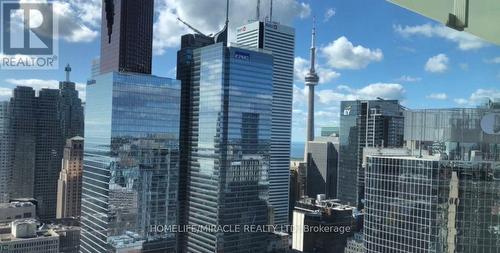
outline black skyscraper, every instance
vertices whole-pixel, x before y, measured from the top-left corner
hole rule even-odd
[[[12,164],[13,162],[11,198],[33,198],[34,196],[35,155],[36,129],[35,115],[36,101],[35,90],[30,87],[16,87],[13,92],[13,96],[10,103],[11,104],[12,116],[11,122],[13,138],[13,143]]]
[[[153,29],[154,5],[154,0],[103,0],[101,34],[101,60],[100,65],[101,73],[115,71],[151,74]]]
[[[51,219],[56,217],[57,195],[57,183],[61,167],[61,163],[63,151],[63,143],[59,111],[60,91],[57,89],[42,89],[39,93],[36,105],[36,135],[34,195],[38,202],[38,207],[37,214],[42,219]]]

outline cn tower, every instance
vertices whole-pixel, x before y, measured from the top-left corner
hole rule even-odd
[[[316,29],[315,18],[313,21],[312,35],[312,39],[310,53],[310,63],[311,65],[308,73],[305,78],[305,85],[309,87],[308,100],[307,131],[304,160],[307,161],[308,149],[308,142],[314,140],[314,109],[315,87],[319,83],[319,78],[315,70],[316,48],[315,49],[316,39]]]

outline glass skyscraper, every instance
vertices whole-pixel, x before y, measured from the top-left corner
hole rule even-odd
[[[147,74],[151,74],[153,30],[154,4],[154,0],[103,0],[102,11],[101,40],[100,72],[105,73],[113,71],[142,73]]]
[[[269,154],[271,137],[273,57],[268,53],[233,47],[226,47],[225,43],[218,43],[193,50],[193,73],[191,84],[191,107],[188,184],[187,191],[187,224],[195,227],[261,225],[268,225],[268,190]],[[266,242],[267,234],[224,231],[216,228],[199,231],[187,231],[186,245],[182,248],[182,252],[264,252],[267,246]]]
[[[152,229],[156,225],[177,225],[177,198],[179,159],[180,83],[175,80],[148,75],[112,72],[95,77],[95,83],[87,86],[87,99],[86,104],[84,158],[81,222],[82,227],[81,252],[109,252],[135,250],[142,252],[175,252],[176,244],[176,234]]]
[[[405,111],[405,142],[412,155],[400,156],[368,156],[366,175],[366,193],[365,244],[366,252],[452,252],[461,253],[478,252],[491,253],[500,251],[500,135],[494,131],[496,117],[500,114],[500,110],[491,108],[460,109],[445,109]]]
[[[363,147],[401,147],[403,144],[403,127],[404,123],[403,114],[403,109],[397,100],[380,100],[364,101],[359,100],[357,101],[342,101],[340,115],[340,132],[339,139],[340,143],[339,152],[338,178],[337,191],[337,198],[346,203],[362,206],[364,191],[364,173],[362,165],[363,151]]]
[[[11,112],[9,102],[5,101],[0,103],[0,203],[8,203],[10,199],[11,176],[12,170],[12,131],[10,126],[11,122]]]
[[[269,175],[269,181],[270,185],[269,194],[269,198],[273,211],[273,224],[288,224],[289,202],[289,177],[291,134],[292,102],[293,98],[294,61],[295,41],[295,32],[294,28],[274,22],[268,22],[256,21],[237,28],[237,43],[249,47],[264,49],[270,51],[274,57],[273,76],[272,132],[271,136],[270,159],[271,165]]]

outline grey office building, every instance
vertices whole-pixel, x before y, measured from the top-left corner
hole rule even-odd
[[[294,28],[274,22],[268,22],[256,21],[237,28],[237,43],[245,46],[264,49],[271,52],[274,58],[273,75],[273,96],[271,150],[270,154],[271,164],[269,175],[270,185],[270,202],[273,208],[275,224],[287,224],[289,208],[288,204],[290,152],[291,138],[291,126],[293,91],[294,66],[295,32]]]
[[[327,198],[332,199],[336,197],[337,187],[337,176],[338,154],[338,142],[324,141],[312,141],[308,143],[307,173],[306,190],[306,195],[310,197],[315,197],[319,194],[325,194]]]
[[[177,224],[177,190],[179,158],[179,140],[180,82],[171,79],[139,74],[112,72],[95,77],[96,83],[88,86],[86,107],[83,181],[81,219],[82,230],[81,237],[81,252],[113,252],[123,250],[129,246],[140,252],[175,252],[176,244],[176,234],[152,229],[155,224],[165,226]]]
[[[11,123],[11,112],[9,102],[5,101],[0,103],[0,203],[8,203],[10,199],[11,176],[12,170],[12,157],[13,149],[12,151],[13,144],[12,139],[13,135],[10,123]]]
[[[403,144],[403,127],[404,123],[403,114],[403,109],[397,100],[380,100],[363,101],[342,101],[340,115],[340,139],[337,193],[337,198],[344,202],[362,207],[364,191],[364,173],[362,165],[363,151],[363,147],[401,147]]]
[[[366,175],[366,196],[365,243],[366,252],[455,252],[459,253],[478,252],[492,253],[500,251],[500,148],[500,135],[494,132],[495,117],[499,115],[500,110],[491,108],[418,110],[405,112],[405,142],[412,154],[404,156],[368,156]]]
[[[271,135],[272,97],[272,73],[273,60],[272,55],[257,49],[252,50],[227,46],[224,41],[215,44],[193,49],[192,54],[192,78],[187,82],[183,79],[183,85],[189,85],[189,97],[182,97],[189,100],[190,115],[188,119],[189,129],[189,167],[187,181],[187,225],[195,227],[261,225],[268,224],[268,190],[269,154]],[[187,231],[186,243],[181,248],[181,252],[264,252],[267,246],[266,241],[267,233],[246,233],[242,231],[209,230]]]

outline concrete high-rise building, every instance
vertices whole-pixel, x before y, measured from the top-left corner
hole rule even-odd
[[[12,140],[13,138],[13,131],[11,127],[11,121],[12,115],[9,102],[5,101],[0,103],[0,203],[8,203],[10,199],[10,193],[12,174],[12,166],[13,144]]]
[[[409,150],[407,155],[395,155],[389,156],[373,155],[367,157],[366,184],[366,216],[364,229],[366,252],[499,252],[500,202],[500,152],[498,148],[500,141],[500,135],[490,132],[494,124],[494,118],[500,111],[493,107],[487,108],[461,109],[409,110],[404,112],[405,119],[404,136],[406,145]]]
[[[310,141],[308,144],[308,154],[306,178],[306,189],[305,194],[310,197],[314,197],[320,194],[325,194],[327,198],[333,199],[336,197],[337,187],[337,176],[338,154],[338,141],[334,142],[326,141]]]
[[[289,204],[289,176],[291,133],[294,67],[295,33],[294,28],[271,21],[256,21],[237,28],[237,43],[243,46],[264,49],[270,51],[274,57],[273,76],[273,100],[272,117],[271,150],[270,154],[271,164],[269,175],[269,200],[272,206],[274,214],[274,224],[287,224],[288,220]]]
[[[187,98],[191,108],[189,140],[189,168],[187,182],[187,224],[191,226],[227,226],[264,225],[268,224],[269,153],[271,137],[273,59],[271,54],[260,49],[246,49],[228,46],[224,42],[193,49],[193,76],[190,82],[182,85],[189,85],[192,92],[190,97],[183,97],[183,101]],[[264,252],[267,246],[267,233],[256,233],[224,231],[215,232],[207,231],[187,231],[186,243],[182,247],[181,252]]]
[[[384,100],[381,99],[368,101],[364,100],[352,101],[341,101],[340,121],[338,178],[337,189],[337,198],[344,202],[354,205],[362,206],[364,191],[364,173],[362,165],[363,151],[363,147],[401,147],[403,144],[403,127],[404,123],[403,112],[403,108],[397,100]]]
[[[19,86],[14,89],[10,103],[12,115],[11,121],[13,144],[12,165],[12,169],[11,194],[10,198],[34,198],[35,167],[36,133],[36,119],[35,115],[36,101],[35,90],[30,87],[25,87]]]
[[[82,179],[83,155],[84,138],[77,136],[67,140],[64,150],[62,164],[62,168],[59,175],[58,185],[57,200],[56,218],[67,218],[71,217],[78,218],[80,217],[81,203]]]
[[[35,167],[34,190],[34,198],[38,201],[37,209],[37,213],[40,219],[52,219],[56,217],[57,197],[57,182],[59,177],[59,173],[61,169],[61,163],[64,144],[59,112],[60,98],[60,91],[57,89],[43,89],[39,91],[39,95],[36,100],[35,116],[36,120]]]
[[[144,0],[140,1],[134,0],[103,0],[102,9],[101,42],[101,48],[100,69],[101,74],[114,71],[125,72],[132,72],[136,73],[151,74],[152,58],[153,25],[154,11],[154,0]]]
[[[179,155],[180,83],[176,80],[148,75],[116,72],[111,72],[95,77],[95,83],[87,87],[85,134],[81,222],[82,227],[80,252],[106,252],[121,249],[124,237],[129,238],[131,244],[136,244],[138,250],[164,252],[173,252],[176,247],[176,233],[150,229],[154,225],[167,226],[177,224],[177,204]]]

